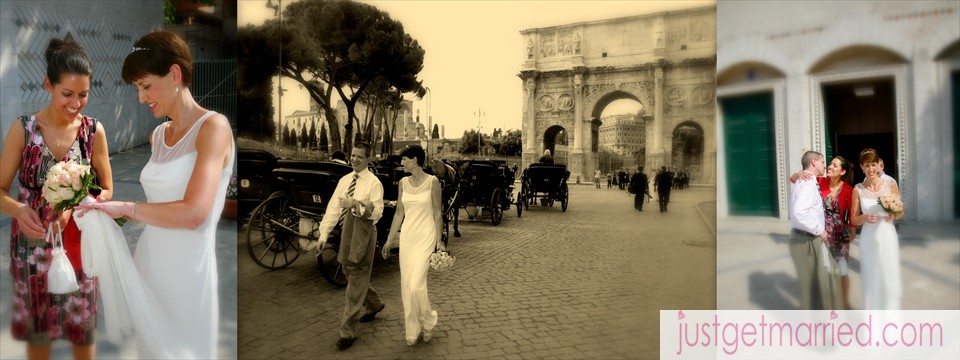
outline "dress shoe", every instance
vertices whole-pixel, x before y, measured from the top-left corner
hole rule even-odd
[[[340,338],[337,343],[336,345],[338,349],[342,351],[343,350],[350,348],[353,344],[355,342],[356,338]]]
[[[385,308],[385,304],[378,309],[370,313],[365,314],[363,315],[359,318],[359,322],[364,323],[373,321],[375,318],[376,314],[383,310]]]
[[[425,343],[429,342],[432,338],[432,333],[433,329],[429,330],[424,330],[422,334],[422,338],[424,343]]]

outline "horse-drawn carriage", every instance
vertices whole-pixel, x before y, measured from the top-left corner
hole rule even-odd
[[[340,178],[354,170],[350,166],[332,162],[286,161],[281,160],[272,171],[274,179],[272,187],[275,191],[259,204],[252,212],[246,232],[249,254],[259,266],[273,270],[289,266],[301,255],[300,238],[314,240],[319,236],[319,224],[324,214],[333,194]],[[382,218],[377,224],[378,237],[377,242],[378,250],[385,242],[396,207],[398,181],[403,175],[394,164],[387,162],[376,162],[370,167],[384,186],[384,209]],[[317,253],[318,270],[327,281],[338,286],[346,286],[346,279],[337,257],[340,241],[339,228],[330,233],[326,246]]]
[[[518,215],[519,217],[524,209],[529,209],[529,205],[535,205],[538,199],[542,206],[548,206],[552,207],[555,201],[559,201],[561,204],[562,211],[566,211],[569,203],[569,193],[567,184],[570,174],[565,165],[539,164],[532,164],[524,171],[521,181],[521,188],[516,202]]]
[[[505,162],[500,162],[485,160],[462,160],[454,162],[460,170],[461,178],[459,207],[465,208],[474,207],[478,209],[476,217],[481,217],[486,210],[493,225],[499,225],[502,221],[504,211],[508,210],[513,201],[513,172],[507,167]],[[454,211],[454,222],[455,236],[459,236],[457,221],[459,211]]]

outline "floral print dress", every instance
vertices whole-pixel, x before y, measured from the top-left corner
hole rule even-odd
[[[94,343],[97,312],[97,281],[95,277],[87,277],[80,268],[75,270],[80,287],[77,291],[67,294],[48,294],[46,279],[52,256],[52,245],[43,239],[30,239],[20,233],[17,220],[13,218],[11,226],[11,260],[10,270],[13,281],[12,335],[15,339],[28,341],[32,346],[45,346],[58,339],[65,339],[76,345],[89,345]],[[25,143],[17,177],[19,184],[18,200],[36,210],[43,220],[53,211],[42,197],[42,188],[46,172],[59,161],[72,159],[83,165],[90,165],[97,120],[83,115],[79,130],[64,159],[55,159],[38,130],[36,115],[20,117],[25,133]],[[73,264],[76,269],[80,264]]]
[[[830,239],[828,247],[832,255],[838,263],[843,259],[849,258],[849,228],[843,222],[843,218],[840,212],[839,196],[828,196],[824,198],[825,220],[826,228],[830,235]]]

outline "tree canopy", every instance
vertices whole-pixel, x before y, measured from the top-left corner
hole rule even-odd
[[[414,39],[405,33],[402,24],[374,6],[349,0],[305,0],[288,5],[283,12],[283,24],[277,19],[267,21],[264,25],[242,27],[239,32],[241,62],[248,61],[258,66],[246,66],[247,78],[252,81],[260,78],[267,79],[278,71],[284,76],[300,83],[323,110],[326,123],[331,130],[339,129],[342,125],[346,130],[345,139],[341,139],[338,131],[329,131],[333,150],[341,149],[349,153],[354,127],[360,123],[354,112],[355,106],[369,86],[379,78],[400,94],[412,92],[421,97],[425,94],[425,89],[417,77],[423,66],[424,51]],[[345,124],[340,124],[333,108],[335,101],[330,98],[335,91],[346,107],[348,116]]]

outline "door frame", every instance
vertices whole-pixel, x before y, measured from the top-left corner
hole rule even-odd
[[[733,96],[746,95],[762,92],[772,92],[773,96],[774,132],[776,168],[778,209],[779,219],[784,220],[788,219],[786,185],[787,181],[786,174],[786,143],[784,138],[785,130],[785,116],[784,112],[786,81],[782,79],[759,81],[752,83],[744,83],[724,86],[717,89],[716,114],[718,120],[717,133],[717,183],[718,189],[724,189],[717,192],[718,204],[724,204],[718,210],[718,217],[725,218],[730,218],[728,191],[728,185],[726,181],[726,156],[724,140],[723,114],[720,108],[720,98]]]
[[[945,125],[944,130],[940,134],[943,146],[944,158],[948,160],[945,165],[950,167],[942,176],[941,184],[941,193],[947,201],[942,201],[941,213],[942,215],[940,220],[950,221],[952,219],[956,219],[955,215],[960,204],[953,203],[955,196],[954,192],[959,190],[954,188],[954,179],[953,168],[960,159],[953,157],[954,142],[959,140],[952,137],[954,132],[952,94],[953,89],[951,81],[951,74],[955,71],[960,71],[960,59],[951,59],[938,61],[937,68],[937,88],[944,89],[944,101],[940,101],[940,108],[942,116]]]
[[[916,186],[913,182],[914,178],[910,175],[914,170],[914,166],[910,160],[913,154],[908,150],[912,148],[913,136],[907,125],[909,119],[913,118],[909,105],[907,89],[909,64],[895,64],[852,70],[845,70],[808,75],[808,92],[811,103],[810,119],[809,124],[813,142],[813,149],[825,153],[826,147],[824,136],[825,131],[824,127],[825,113],[822,85],[853,80],[867,80],[875,78],[893,78],[894,82],[895,139],[897,152],[896,157],[898,172],[900,195],[906,207],[916,209]],[[911,221],[916,219],[916,212],[907,212],[907,216]],[[858,162],[857,158],[850,161]]]

